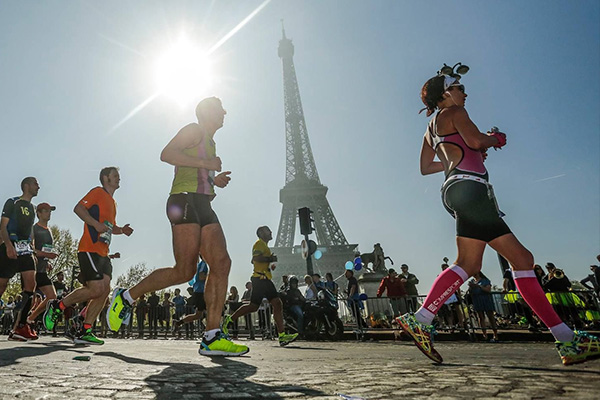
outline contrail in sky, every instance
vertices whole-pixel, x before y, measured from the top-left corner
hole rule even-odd
[[[533,183],[540,182],[550,180],[558,178],[565,176],[567,175],[563,173],[555,176],[545,178],[533,181],[535,182]]]

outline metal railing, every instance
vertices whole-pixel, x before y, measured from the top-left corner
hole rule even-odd
[[[437,330],[450,332],[459,331],[472,332],[484,329],[527,329],[536,331],[545,327],[517,292],[492,292],[480,295],[457,295],[453,302],[446,302],[433,320]],[[357,332],[358,335],[371,331],[395,329],[393,318],[403,313],[416,310],[423,302],[426,296],[409,296],[401,298],[369,297],[359,301],[349,301],[345,299],[338,299],[340,317],[345,324],[346,328]],[[592,290],[574,290],[567,292],[546,293],[546,297],[563,321],[572,328],[581,329],[600,329],[600,299]]]

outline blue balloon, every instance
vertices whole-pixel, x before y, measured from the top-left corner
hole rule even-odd
[[[323,253],[319,250],[316,250],[314,253],[314,257],[317,261],[318,260],[322,257]]]
[[[362,264],[358,263],[360,264],[355,264],[354,267],[355,270],[358,271],[362,269]]]
[[[354,264],[362,264],[362,259],[360,257],[356,257],[354,260]]]
[[[347,261],[345,264],[345,269],[350,270],[354,269],[353,268],[353,264],[352,261]]]
[[[363,301],[368,299],[368,295],[366,293],[362,293],[359,295],[359,299],[362,300],[363,300]]]

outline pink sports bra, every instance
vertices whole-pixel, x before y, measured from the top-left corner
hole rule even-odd
[[[464,172],[470,172],[482,175],[488,174],[483,162],[482,153],[467,146],[461,135],[457,132],[440,136],[437,132],[437,119],[439,115],[439,111],[428,125],[427,131],[433,144],[433,148],[435,151],[440,143],[448,143],[459,147],[462,152],[462,157],[461,159],[454,169]],[[452,171],[448,171],[448,175],[450,175]]]

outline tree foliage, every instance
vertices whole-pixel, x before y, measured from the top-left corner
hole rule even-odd
[[[118,277],[115,283],[116,287],[130,288],[138,283],[144,278],[150,274],[151,270],[147,267],[145,262],[141,262],[132,266],[123,274]]]

